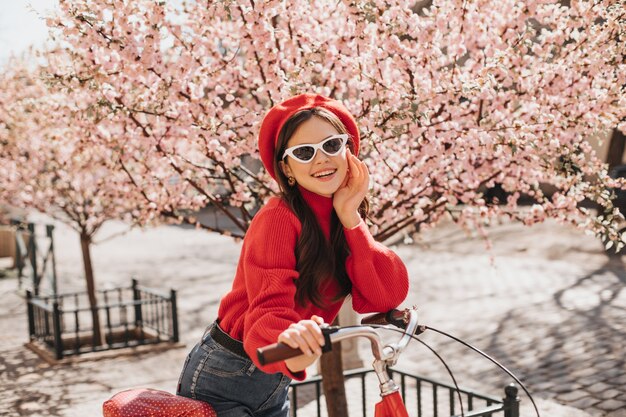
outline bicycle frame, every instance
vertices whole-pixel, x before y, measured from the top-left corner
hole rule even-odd
[[[389,367],[395,365],[401,353],[413,336],[431,327],[417,325],[417,311],[408,309],[403,312],[396,310],[367,318],[369,324],[380,324],[385,320],[377,321],[381,315],[386,317],[387,323],[403,322],[399,327],[405,328],[402,338],[396,343],[383,344],[381,337],[373,326],[364,326],[340,328],[336,327],[326,327],[322,329],[326,341],[325,348],[329,349],[333,342],[356,337],[364,337],[369,340],[374,358],[373,370],[377,377],[379,384],[381,399],[374,407],[374,417],[409,417],[408,413],[399,388],[389,375]],[[215,417],[215,411],[208,403],[174,395],[163,391],[147,389],[132,389],[115,394],[110,400],[103,404],[104,417],[127,417],[141,415],[150,415],[156,417],[190,416],[201,417]],[[495,412],[504,411],[506,417],[519,417],[519,400],[517,387],[512,384],[505,388],[505,397],[502,403],[494,406],[488,403],[488,407],[465,414],[461,411],[462,415],[477,417],[491,415]],[[258,350],[259,362],[263,364],[273,362],[302,354],[299,349],[293,349],[283,344],[275,344]],[[460,399],[461,392],[455,382],[456,389]],[[388,318],[390,313],[393,313],[392,321]],[[519,383],[519,379],[513,378]],[[451,405],[451,413],[454,413]]]
[[[375,405],[375,417],[409,417],[407,412],[406,407],[398,391],[390,394],[383,397],[382,400]]]

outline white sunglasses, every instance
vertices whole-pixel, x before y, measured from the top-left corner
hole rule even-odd
[[[286,149],[282,157],[283,161],[288,155],[300,163],[308,163],[313,160],[318,150],[322,150],[327,156],[334,156],[340,153],[344,148],[347,142],[349,135],[347,134],[338,134],[329,137],[317,144],[307,144],[297,145]]]

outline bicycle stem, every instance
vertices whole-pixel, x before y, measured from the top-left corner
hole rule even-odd
[[[330,336],[331,342],[337,342],[346,339],[356,337],[362,337],[366,338],[370,341],[373,357],[374,355],[373,368],[375,373],[379,381],[381,396],[385,396],[396,392],[400,389],[391,378],[388,372],[388,367],[396,363],[399,356],[411,339],[412,335],[416,333],[418,323],[417,310],[408,308],[405,312],[406,331],[402,338],[396,343],[383,346],[381,337],[373,327],[365,327],[338,329],[333,332]]]
[[[363,337],[369,340],[371,345],[372,353],[375,358],[373,364],[374,371],[378,378],[381,393],[381,397],[400,390],[390,377],[387,370],[388,366],[388,361],[394,359],[398,353],[392,346],[383,346],[381,337],[373,327],[360,327],[358,328],[352,328],[338,329],[329,336],[333,343],[343,340],[358,337]]]

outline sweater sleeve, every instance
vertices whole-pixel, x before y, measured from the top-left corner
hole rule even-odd
[[[353,228],[343,230],[351,253],[346,260],[346,270],[353,284],[352,290],[353,308],[359,313],[384,312],[395,308],[403,302],[408,292],[409,284],[407,269],[401,259],[392,251],[374,239],[363,220]]]
[[[249,308],[244,321],[244,348],[257,367],[267,373],[281,372],[293,379],[302,380],[306,377],[305,371],[294,373],[287,368],[284,361],[262,366],[258,362],[256,352],[257,348],[276,343],[279,334],[291,324],[302,319],[296,311],[294,297],[296,289],[294,281],[298,276],[296,269],[295,248],[299,231],[299,224],[292,213],[285,207],[277,205],[263,210],[256,214],[244,240],[242,261],[248,296]]]

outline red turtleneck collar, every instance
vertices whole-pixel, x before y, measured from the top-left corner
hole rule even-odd
[[[298,185],[298,188],[305,201],[312,210],[327,239],[330,239],[330,229],[333,206],[333,201],[332,197],[325,197],[308,190]]]

